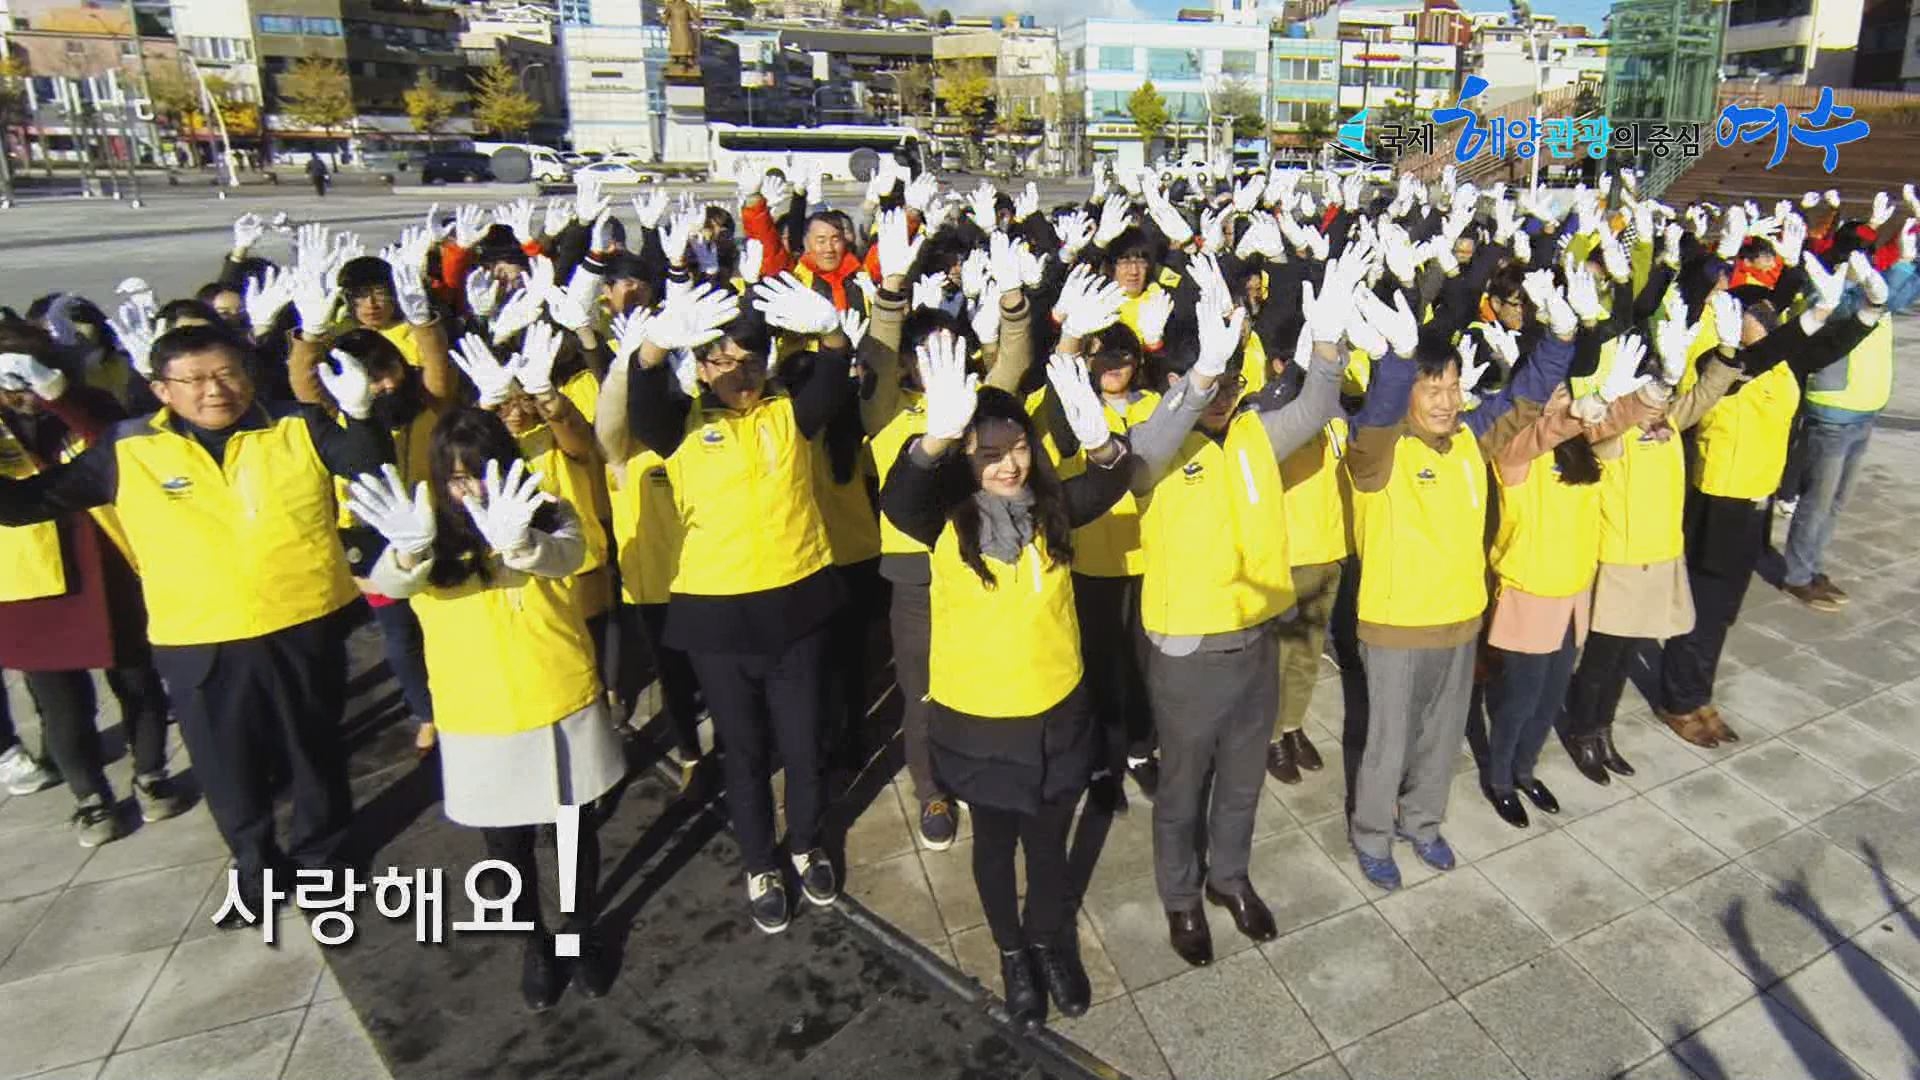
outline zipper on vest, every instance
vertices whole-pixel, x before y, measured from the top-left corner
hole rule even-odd
[[[1033,553],[1031,564],[1031,576],[1034,592],[1039,595],[1043,590],[1043,583],[1039,557],[1036,549],[1030,546],[1027,550]],[[1025,559],[1026,553],[1024,551],[1021,558]]]
[[[1246,490],[1249,503],[1253,505],[1259,505],[1260,497],[1251,469],[1246,450],[1243,448],[1237,451],[1239,464]]]
[[[1463,476],[1469,496],[1475,509],[1479,509],[1481,505],[1479,496],[1474,486],[1474,479],[1471,465],[1463,457],[1460,463],[1462,467]]]

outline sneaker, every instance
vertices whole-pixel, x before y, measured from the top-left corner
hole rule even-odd
[[[921,839],[928,849],[938,851],[945,850],[951,847],[957,835],[957,818],[951,804],[945,798],[934,798],[922,804],[919,826]]]
[[[1850,602],[1850,596],[1831,581],[1825,573],[1817,573],[1812,578],[1811,585],[1834,603],[1843,606]]]
[[[1376,887],[1389,892],[1394,891],[1401,887],[1402,879],[1396,863],[1391,856],[1375,857],[1356,850],[1356,856],[1363,875],[1368,882]]]
[[[1157,759],[1152,757],[1136,758],[1130,756],[1128,760],[1128,771],[1143,794],[1152,799],[1157,791],[1159,776],[1159,768]]]
[[[1781,590],[1812,610],[1827,613],[1837,613],[1840,609],[1840,604],[1813,584],[1809,583],[1804,585],[1784,584]]]
[[[143,822],[151,823],[177,816],[187,808],[187,799],[179,790],[170,776],[163,772],[142,776],[136,776],[133,784],[135,796],[140,808]]]
[[[1402,831],[1399,835],[1411,845],[1420,859],[1435,870],[1444,871],[1452,870],[1458,864],[1455,854],[1447,842],[1436,834],[1432,841],[1424,842]]]
[[[763,933],[776,934],[786,930],[790,919],[787,895],[780,873],[775,871],[750,876],[748,882],[750,913],[755,923]]]
[[[71,817],[71,821],[76,831],[79,845],[84,848],[94,848],[118,839],[121,834],[118,819],[111,804],[105,799],[95,797],[79,804]]]
[[[1793,498],[1780,498],[1775,500],[1775,509],[1784,517],[1792,518],[1797,508],[1798,497]]]
[[[801,855],[794,856],[792,861],[802,887],[803,893],[809,902],[817,906],[831,905],[838,899],[838,888],[836,874],[830,859],[823,849],[815,848]]]
[[[4,783],[9,793],[13,795],[27,795],[55,786],[61,779],[55,771],[45,766],[26,751],[23,746],[16,744],[0,755],[0,783]]]

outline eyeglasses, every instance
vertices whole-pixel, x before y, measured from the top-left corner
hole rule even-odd
[[[729,374],[742,368],[764,362],[759,357],[749,356],[744,358],[721,355],[715,355],[700,360],[699,363],[713,372],[720,375]]]
[[[217,383],[224,389],[237,389],[244,385],[246,378],[245,373],[236,369],[223,369],[206,375],[182,378],[176,377],[162,377],[160,381],[184,387],[195,392],[203,392],[213,383]]]

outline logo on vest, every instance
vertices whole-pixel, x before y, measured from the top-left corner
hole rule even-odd
[[[1416,482],[1422,485],[1434,485],[1437,481],[1437,476],[1433,469],[1429,467],[1422,467],[1415,475]]]
[[[1201,462],[1191,462],[1182,467],[1182,474],[1187,483],[1192,484],[1200,482],[1203,478],[1204,466]]]
[[[725,442],[725,437],[723,432],[716,428],[710,428],[701,433],[701,442],[709,449],[719,449]]]
[[[670,480],[667,470],[662,466],[656,466],[646,471],[646,479],[657,486],[670,487]]]
[[[184,476],[177,476],[160,483],[161,490],[171,499],[183,499],[191,496],[193,488],[193,483],[191,479]]]

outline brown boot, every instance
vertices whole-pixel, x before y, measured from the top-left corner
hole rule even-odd
[[[1718,708],[1710,704],[1697,710],[1697,714],[1718,742],[1740,742],[1740,736],[1729,727]]]
[[[1810,583],[1812,587],[1820,592],[1835,604],[1843,606],[1850,602],[1850,596],[1831,581],[1825,573],[1818,573],[1813,576]]]
[[[1695,710],[1680,714],[1674,714],[1656,710],[1655,715],[1668,726],[1679,737],[1691,744],[1705,748],[1717,748],[1719,741],[1711,727],[1700,715],[1700,710]]]

